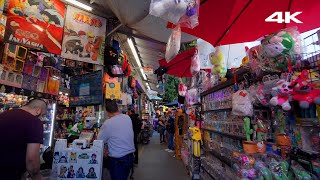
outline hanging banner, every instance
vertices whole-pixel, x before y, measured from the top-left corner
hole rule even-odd
[[[5,30],[7,17],[1,12],[0,15],[0,41],[3,41],[4,40]]]
[[[62,48],[62,56],[67,59],[70,59],[87,62],[88,63],[99,64],[103,65],[104,46],[105,42],[106,24],[106,20],[103,18],[94,15],[68,5],[66,16],[66,20],[64,30],[64,36]]]
[[[42,1],[36,0],[10,0],[8,10],[6,30],[5,34],[4,41],[9,43],[18,44],[31,48],[55,54],[60,54],[64,20],[64,15],[65,7],[63,3],[59,0]]]

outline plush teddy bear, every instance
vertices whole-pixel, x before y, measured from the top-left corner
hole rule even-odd
[[[320,89],[314,89],[315,84],[312,84],[309,80],[309,74],[307,70],[303,70],[298,78],[293,81],[292,81],[291,85],[293,88],[293,100],[298,101],[301,108],[305,109],[309,108],[309,106],[311,103],[320,104]]]
[[[222,78],[226,76],[227,70],[225,66],[224,65],[224,57],[222,51],[219,47],[217,47],[215,52],[210,53],[209,55],[210,61],[213,66],[212,71],[213,74],[218,75]]]
[[[270,103],[271,105],[275,106],[280,105],[284,111],[288,111],[291,110],[291,106],[289,102],[290,97],[292,92],[292,90],[290,87],[290,85],[291,83],[285,80],[281,80],[277,82],[277,86],[271,89],[276,92],[277,92],[277,95],[271,98]]]

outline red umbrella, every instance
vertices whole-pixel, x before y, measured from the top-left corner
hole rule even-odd
[[[208,0],[202,4],[200,8],[199,25],[193,29],[182,28],[182,31],[203,39],[215,46],[253,41],[265,35],[267,35],[285,28],[290,27],[297,26],[299,31],[303,32],[320,27],[319,15],[320,9],[320,0],[222,0]],[[276,12],[281,12],[282,16],[282,19],[290,20],[290,23],[265,22],[266,19]],[[290,14],[303,23],[295,23],[293,18],[291,18],[283,12],[290,12]],[[297,12],[303,12],[296,16],[292,15]],[[172,29],[173,25],[169,23],[168,27]],[[278,16],[273,18],[276,19],[280,17]]]
[[[198,49],[194,48],[189,50],[188,50],[178,54],[177,56],[168,63],[167,63],[166,59],[163,59],[159,60],[159,63],[161,67],[164,67],[168,69],[169,70],[165,73],[178,77],[192,77],[191,70],[190,71],[191,64],[191,60],[197,50]]]

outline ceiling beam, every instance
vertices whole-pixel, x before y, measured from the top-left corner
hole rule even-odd
[[[147,41],[152,42],[157,44],[166,45],[166,43],[158,41],[154,39],[150,38],[146,36],[137,35],[131,32],[128,32],[120,30],[116,32],[129,36],[133,36],[132,37]]]

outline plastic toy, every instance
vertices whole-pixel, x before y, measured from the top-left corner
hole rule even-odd
[[[210,53],[209,55],[210,61],[213,66],[212,71],[213,74],[218,75],[222,78],[226,76],[227,70],[225,66],[224,68],[224,56],[222,52],[221,48],[217,47],[215,52]]]
[[[262,161],[256,161],[254,165],[254,167],[259,173],[259,180],[272,180],[272,176],[271,172],[265,165]]]
[[[79,122],[77,123],[71,127],[69,128],[68,126],[68,132],[73,135],[80,135],[80,133],[84,128],[84,126],[82,122]]]
[[[255,130],[257,134],[257,138],[258,142],[260,142],[266,139],[267,135],[267,130],[265,126],[262,121],[262,120],[258,119],[257,122],[257,123],[254,127]]]
[[[250,129],[250,118],[249,117],[245,117],[244,120],[244,129],[247,141],[251,142],[249,141],[251,141],[250,135],[253,134],[253,129]]]
[[[281,108],[286,111],[287,111],[291,110],[291,106],[289,102],[290,97],[292,90],[290,87],[290,82],[288,82],[284,80],[281,80],[277,82],[277,86],[271,89],[276,92],[277,92],[277,95],[272,98],[271,97],[270,104],[274,106],[275,106],[279,105],[283,107]]]
[[[309,74],[307,70],[303,70],[301,73],[301,74],[296,80],[292,81],[291,85],[293,88],[293,100],[298,101],[301,108],[305,109],[309,108],[309,106],[311,103],[320,104],[320,89],[314,89],[314,83],[313,85],[310,81],[309,83]]]
[[[201,152],[200,151],[200,142],[202,142],[201,136],[201,132],[199,128],[196,125],[195,127],[191,128],[193,127],[189,127],[189,131],[190,129],[193,133],[192,137],[193,143],[193,153],[195,157],[200,157]]]

